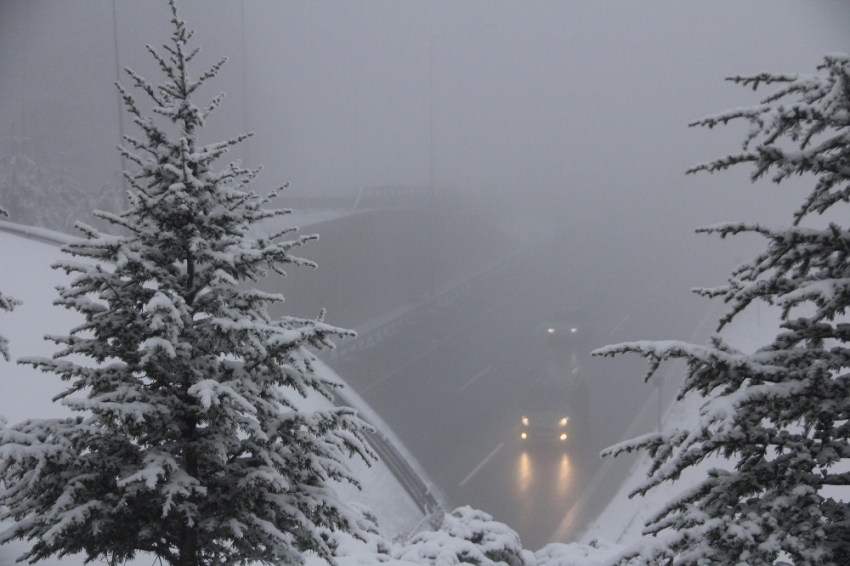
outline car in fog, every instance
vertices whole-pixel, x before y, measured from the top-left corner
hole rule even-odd
[[[547,346],[551,349],[556,349],[564,351],[577,351],[586,349],[589,343],[590,328],[585,311],[581,309],[571,308],[552,312],[543,325],[543,333],[545,337]]]
[[[537,384],[527,395],[522,411],[520,439],[524,441],[536,441],[565,442],[569,439],[570,433],[569,423],[570,419],[569,408],[570,402],[568,389],[561,387],[547,387],[543,384]]]
[[[586,356],[590,341],[589,325],[584,310],[572,308],[554,311],[543,324],[543,371],[537,378],[530,381],[521,409],[521,424],[520,437],[522,441],[546,441],[565,443],[577,434],[587,434],[586,430],[588,403],[588,394],[581,362]]]

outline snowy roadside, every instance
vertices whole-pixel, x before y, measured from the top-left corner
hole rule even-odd
[[[706,470],[723,462],[720,458],[705,461],[698,467],[686,470],[678,482],[662,484],[643,497],[629,498],[629,494],[645,481],[651,462],[649,456],[643,452],[633,465],[627,477],[607,507],[578,540],[585,545],[595,540],[622,546],[629,546],[639,541],[645,521],[658,509],[677,494],[693,485],[705,475]],[[758,305],[742,312],[720,333],[724,340],[744,352],[751,353],[772,340],[779,328],[779,309]],[[671,405],[665,414],[662,426],[665,431],[690,427],[698,421],[699,409],[704,400],[700,397],[693,395]]]
[[[0,272],[0,290],[25,301],[21,307],[0,317],[0,333],[11,337],[10,350],[12,357],[51,355],[56,347],[42,338],[46,334],[61,334],[81,321],[77,314],[52,305],[56,286],[68,282],[64,274],[49,267],[63,256],[55,244],[46,243],[54,233],[45,230],[31,234],[18,230],[16,234],[0,231],[0,258],[8,268]],[[339,566],[385,563],[402,564],[433,564],[438,556],[455,556],[469,545],[465,538],[436,532],[431,542],[402,547],[393,542],[423,526],[424,517],[414,502],[382,461],[370,466],[355,460],[352,465],[362,485],[362,492],[349,485],[338,486],[342,499],[369,510],[377,520],[382,535],[366,541],[357,541],[345,536],[340,538]],[[523,550],[525,563],[540,566],[598,565],[624,547],[638,541],[643,523],[652,511],[699,476],[698,470],[683,478],[679,484],[662,486],[648,497],[629,499],[628,495],[644,478],[650,461],[641,456],[609,505],[577,544],[551,544],[535,552]],[[4,363],[0,375],[0,413],[11,423],[28,418],[53,418],[71,414],[62,406],[49,401],[64,385],[54,374],[42,374],[30,367]],[[778,315],[762,308],[761,312],[743,313],[723,334],[727,341],[746,351],[752,351],[771,337],[778,323]],[[696,416],[699,398],[672,404],[664,420],[664,428],[681,426]],[[412,465],[417,465],[381,420],[360,400],[354,403],[364,416],[392,439]],[[0,547],[0,566],[12,565],[26,543],[17,542]],[[299,402],[306,408],[321,410],[332,408],[330,402],[315,395]],[[46,566],[82,564],[82,556],[43,561]],[[494,544],[508,544],[512,536],[509,528]],[[331,379],[338,379],[324,364],[319,364]],[[139,557],[134,564],[148,564],[149,557]],[[325,562],[308,556],[311,566]]]

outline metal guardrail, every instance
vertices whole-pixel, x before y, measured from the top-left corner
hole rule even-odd
[[[22,225],[7,221],[0,221],[0,231],[12,233],[31,239],[38,240],[47,243],[60,246],[75,242],[81,241],[81,238],[58,232],[44,228]]]
[[[334,405],[350,407],[358,410],[358,416],[374,428],[374,432],[365,433],[366,439],[378,456],[426,517],[438,511],[445,511],[450,507],[446,496],[438,489],[434,485],[417,466],[410,461],[411,457],[402,453],[382,430],[385,424],[378,425],[374,420],[365,414],[359,402],[340,392],[334,392]]]
[[[385,463],[405,490],[411,497],[426,517],[439,510],[446,510],[447,506],[440,502],[434,492],[413,469],[406,460],[395,450],[395,446],[386,438],[382,432],[377,429],[375,433],[366,433],[367,440],[379,456],[380,460]]]

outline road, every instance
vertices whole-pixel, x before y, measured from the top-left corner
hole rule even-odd
[[[592,346],[630,339],[682,337],[682,328],[692,328],[704,314],[707,304],[688,300],[674,308],[676,317],[670,316],[669,274],[654,272],[616,241],[594,241],[593,246],[578,246],[569,234],[563,234],[511,260],[482,280],[468,296],[445,308],[435,308],[378,345],[338,360],[334,367],[385,420],[455,505],[468,504],[485,511],[519,531],[525,548],[537,549],[548,543],[559,526],[570,540],[601,510],[625,472],[628,462],[618,464],[619,471],[593,481],[601,465],[599,450],[619,439],[654,390],[640,381],[646,366],[637,358],[607,359],[583,358],[582,365],[589,388],[590,431],[563,444],[526,445],[519,440],[521,405],[530,382],[543,372],[546,358],[542,325],[554,308],[581,307],[588,312],[593,330]],[[599,261],[607,257],[618,261]]]

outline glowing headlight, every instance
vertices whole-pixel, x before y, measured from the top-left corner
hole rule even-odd
[[[566,416],[559,421],[560,426],[566,426],[568,422],[568,418]]]
[[[553,328],[548,328],[547,332],[550,333],[550,334],[555,332],[555,329]]]
[[[571,328],[571,332],[574,333],[578,332],[577,331],[577,328]]]
[[[525,440],[527,437],[527,433],[523,432],[522,434],[521,432],[521,439]]]
[[[563,441],[565,441],[567,439],[567,435],[566,433],[562,433],[560,436],[560,440]]]
[[[522,423],[524,426],[528,426],[529,424],[529,419],[526,417],[522,417]]]

